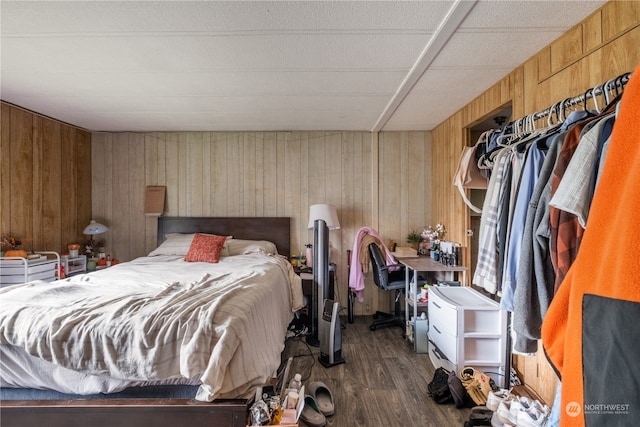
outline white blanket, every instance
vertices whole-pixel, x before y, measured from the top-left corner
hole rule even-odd
[[[198,379],[201,384],[196,399],[206,401],[222,397],[239,397],[251,392],[255,386],[265,383],[279,364],[287,327],[294,311],[298,309],[301,292],[300,282],[284,258],[255,254],[222,258],[218,264],[184,262],[180,257],[146,257],[86,275],[74,276],[58,283],[34,282],[0,289],[0,344],[22,351],[65,372],[74,371],[77,375],[106,377],[114,380],[115,385],[106,381],[84,381],[76,386],[63,379],[64,386],[48,385],[51,389],[82,394],[112,392],[130,385],[161,381],[176,382]],[[31,384],[14,384],[15,380],[2,372],[1,386],[31,387]]]

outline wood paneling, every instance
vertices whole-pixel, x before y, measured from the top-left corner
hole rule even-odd
[[[537,67],[538,73],[538,81],[541,81],[547,78],[551,75],[551,52],[550,47],[546,47],[539,52],[536,57],[536,61],[538,68]]]
[[[27,250],[51,250],[66,253],[66,244],[83,240],[82,231],[91,218],[91,135],[85,131],[38,115],[9,104],[1,103],[2,119],[2,131],[0,135],[0,163],[2,167],[0,175],[0,235],[10,234],[27,241],[23,246]]]
[[[364,226],[374,226],[384,238],[403,243],[410,229],[420,229],[431,223],[431,132],[382,132],[374,149],[370,132],[191,132],[169,133],[94,133],[93,138],[92,171],[93,187],[92,216],[110,227],[104,237],[107,251],[122,261],[145,255],[155,247],[156,219],[144,216],[142,204],[146,185],[165,185],[167,189],[166,216],[290,216],[292,220],[292,250],[297,253],[313,240],[313,233],[307,229],[309,206],[316,203],[330,203],[337,206],[342,228],[331,232],[332,259],[338,267],[338,298],[345,305],[348,285],[347,250],[352,249],[357,231]],[[389,300],[385,292],[379,293],[370,278],[366,279],[371,291],[365,292],[365,301],[355,307],[355,315],[371,313],[379,308],[387,311]],[[379,194],[377,207],[373,209],[374,193]]]
[[[33,213],[33,180],[31,172],[33,165],[33,142],[32,115],[24,110],[12,108],[10,115],[10,151],[9,155],[11,171],[10,178],[10,196],[12,200],[10,211],[10,229],[14,236],[25,240],[24,249],[32,250],[32,242],[27,242],[33,239],[32,225]]]
[[[583,43],[582,26],[578,25],[563,35],[557,40],[551,44],[551,72],[554,73],[559,71],[570,64],[581,56],[583,52]]]
[[[602,6],[602,29],[603,41],[606,42],[614,39],[624,32],[637,27],[640,20],[640,5],[638,1],[620,0],[613,0]]]
[[[583,47],[585,52],[589,52],[599,47],[602,43],[602,11],[598,11],[583,21]]]
[[[10,121],[11,107],[3,103],[0,103],[0,194],[0,236],[10,232],[11,228],[11,214],[10,216],[11,202],[10,182],[11,174],[11,161],[10,154],[11,150],[10,133]]]
[[[626,72],[634,70],[640,59],[640,2],[624,1],[610,1],[558,39],[543,49],[507,76],[513,83],[510,99],[515,119],[546,108],[565,98],[583,94],[587,89]],[[433,215],[447,224],[453,240],[465,241],[464,232],[470,212],[462,203],[450,181],[457,158],[464,144],[474,142],[463,140],[464,129],[489,115],[497,104],[496,84],[433,130]],[[540,350],[535,357],[515,356],[515,365],[527,384],[533,388],[548,402],[552,401],[557,379]],[[603,105],[605,101],[599,100],[599,106]],[[504,104],[505,98],[501,96],[500,101]]]

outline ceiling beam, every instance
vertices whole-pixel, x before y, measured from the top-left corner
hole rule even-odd
[[[479,0],[456,0],[436,31],[423,50],[421,54],[400,85],[391,99],[382,112],[370,132],[380,132],[385,125],[392,116],[403,101],[428,68],[444,46],[455,32],[478,1]]]

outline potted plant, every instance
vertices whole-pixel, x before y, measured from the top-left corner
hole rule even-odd
[[[406,241],[411,245],[409,246],[417,250],[422,239],[420,234],[416,230],[412,230],[407,236]]]

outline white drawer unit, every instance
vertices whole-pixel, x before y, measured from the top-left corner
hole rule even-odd
[[[493,378],[497,385],[503,384],[504,380],[501,376],[505,371],[507,314],[499,309],[499,304],[470,287],[454,287],[432,286],[429,290],[428,312],[429,316],[429,352],[430,358],[435,367],[443,367],[448,370],[458,373],[465,367],[470,366],[482,371]]]
[[[12,257],[4,257],[0,259],[0,286],[4,286],[29,282],[34,280],[53,281],[58,280],[58,265],[60,265],[60,258],[58,254],[54,252],[40,252],[40,254],[47,255],[54,255],[56,258],[27,259]]]
[[[85,255],[81,255],[73,258],[67,255],[61,255],[61,262],[65,269],[65,274],[68,276],[72,275],[86,272],[87,259]]]

